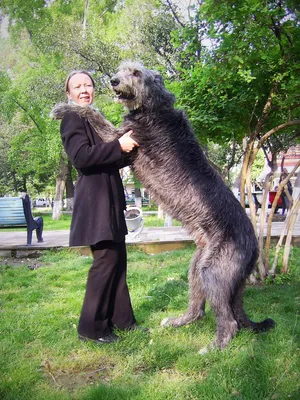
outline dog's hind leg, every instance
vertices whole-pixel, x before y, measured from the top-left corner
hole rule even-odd
[[[201,284],[198,265],[201,260],[202,250],[200,249],[196,251],[196,252],[191,262],[189,273],[189,304],[186,312],[181,316],[177,318],[166,318],[161,322],[161,326],[170,326],[177,327],[181,326],[186,325],[195,321],[202,318],[205,314],[205,296]]]
[[[232,307],[233,313],[238,324],[239,329],[245,328],[249,328],[251,330],[255,332],[263,332],[275,327],[275,323],[272,319],[268,318],[261,322],[255,322],[249,319],[246,314],[243,307],[243,294],[245,283],[242,283],[234,295],[232,302]]]
[[[238,329],[238,324],[233,313],[231,305],[231,294],[230,276],[226,276],[226,272],[220,265],[216,266],[212,265],[206,268],[202,268],[202,277],[203,285],[207,298],[216,317],[217,332],[215,341],[208,346],[200,350],[200,354],[206,354],[210,349],[217,348],[224,349],[235,335]]]

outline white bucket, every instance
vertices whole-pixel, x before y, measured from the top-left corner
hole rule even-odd
[[[136,207],[129,207],[125,212],[125,219],[128,231],[131,233],[139,234],[142,230],[144,225],[144,222],[142,216],[142,211],[140,208]]]

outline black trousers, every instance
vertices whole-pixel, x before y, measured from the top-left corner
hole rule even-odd
[[[285,211],[285,210],[289,210],[290,204],[290,202],[286,194],[282,192],[282,215],[284,215]]]
[[[123,330],[129,327],[136,322],[133,312],[126,280],[127,266],[127,258],[125,241],[118,243],[110,241],[103,241],[91,246],[93,257],[93,263],[89,271],[88,276],[85,296],[79,321],[78,330],[78,334],[94,339],[105,336],[111,333],[113,326]]]

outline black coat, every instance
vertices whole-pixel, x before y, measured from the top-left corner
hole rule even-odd
[[[124,241],[127,231],[124,215],[126,205],[123,187],[119,172],[121,166],[122,156],[120,145],[118,139],[108,143],[103,142],[92,127],[87,119],[80,116],[74,110],[64,113],[61,123],[61,133],[63,145],[70,160],[79,173],[75,188],[74,205],[70,235],[70,246],[80,246],[91,245],[103,240]]]

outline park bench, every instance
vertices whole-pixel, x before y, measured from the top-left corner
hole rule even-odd
[[[37,242],[43,242],[42,234],[43,232],[43,217],[33,217],[31,211],[30,200],[28,195],[20,197],[0,197],[0,228],[18,228],[27,227],[27,246],[30,246],[32,242],[32,234],[33,230],[36,230]]]

